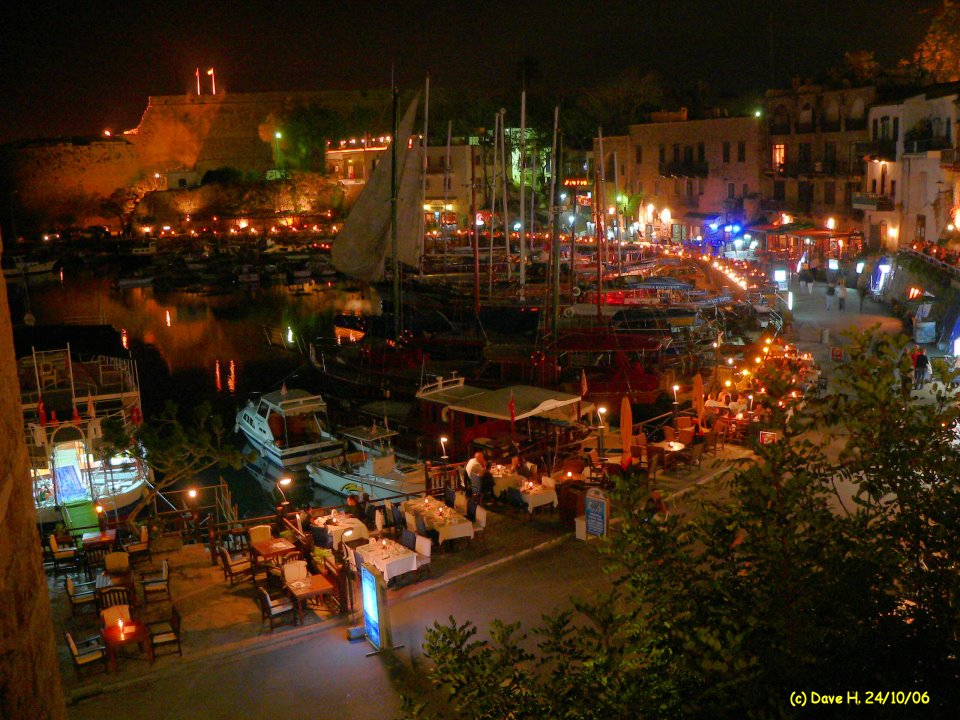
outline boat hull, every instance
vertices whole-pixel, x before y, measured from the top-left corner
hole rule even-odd
[[[311,463],[307,468],[307,473],[312,484],[321,489],[345,497],[355,493],[360,494],[366,493],[371,499],[377,501],[396,498],[399,496],[416,494],[424,492],[425,486],[422,476],[416,479],[400,478],[389,478],[358,473],[350,470],[342,470],[337,467]]]

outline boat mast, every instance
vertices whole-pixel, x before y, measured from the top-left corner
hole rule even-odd
[[[451,164],[451,149],[452,121],[448,121],[448,129],[446,146],[444,176],[444,194],[443,207],[441,213],[441,233],[443,240],[443,272],[447,273],[447,256],[449,249],[449,238],[447,231],[446,215],[450,182]]]
[[[602,286],[604,244],[603,219],[604,215],[603,203],[604,160],[602,128],[598,128],[599,148],[599,159],[595,164],[595,188],[593,202],[594,211],[597,273],[597,311],[598,323],[602,322],[603,291]]]
[[[498,138],[500,114],[499,113],[495,115],[495,124],[493,132],[493,165],[491,179],[491,210],[489,228],[489,248],[488,275],[489,281],[488,298],[493,296],[494,259],[494,235],[496,211],[497,170],[499,137]]]
[[[551,154],[550,158],[551,168],[549,206],[548,216],[552,223],[551,246],[550,269],[548,275],[551,291],[551,330],[555,341],[558,333],[559,315],[559,287],[560,283],[559,266],[559,215],[562,209],[556,202],[556,195],[558,184],[558,173],[559,169],[558,154],[558,106],[555,106]]]
[[[397,165],[398,157],[397,146],[401,139],[397,137],[398,129],[398,94],[397,87],[393,83],[392,92],[392,133],[391,154],[391,236],[393,287],[394,319],[394,339],[400,339],[402,325],[401,320],[401,294],[398,231],[398,206]]]
[[[479,253],[479,240],[477,220],[477,205],[476,178],[475,145],[470,145],[471,179],[471,215],[473,219],[473,240],[472,244],[473,248],[474,272],[474,310],[475,314],[479,315],[480,307],[480,276]]]
[[[615,215],[617,227],[616,232],[618,269],[618,274],[622,276],[622,224],[619,211],[619,184],[618,161],[618,155],[615,150],[613,154],[614,170],[614,179]]]
[[[429,100],[430,78],[429,73],[426,76],[424,120],[422,146],[421,179],[421,204],[426,202],[426,190],[428,159],[428,148],[429,138],[428,134],[429,124]],[[418,244],[419,274],[422,279],[423,274],[424,254],[425,214],[421,208],[419,225]]]
[[[520,184],[519,193],[519,242],[520,258],[519,281],[521,287],[525,286],[526,272],[525,211],[525,186],[526,146],[525,140],[526,130],[526,94],[524,89],[521,94],[520,152],[519,169]]]
[[[503,226],[505,238],[505,250],[506,278],[509,283],[512,273],[510,258],[511,249],[510,240],[509,211],[509,199],[507,173],[507,169],[508,165],[507,160],[505,138],[505,108],[501,108],[500,113],[501,120],[500,125],[501,163],[503,198]]]

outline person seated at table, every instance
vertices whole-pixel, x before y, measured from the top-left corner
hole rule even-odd
[[[486,460],[482,451],[477,451],[471,459],[466,463],[465,470],[471,484],[471,490],[474,495],[487,495],[491,494],[494,486],[493,478],[488,468]]]
[[[717,399],[715,393],[710,393],[707,398],[704,404],[705,408],[717,408],[721,407],[721,403]]]
[[[359,519],[363,519],[363,515],[364,511],[356,494],[352,494],[347,497],[347,513]]]
[[[520,454],[514,454],[511,458],[510,471],[523,477],[524,479],[529,480],[535,479],[536,471],[535,467],[530,463],[525,462]]]
[[[737,395],[735,399],[730,401],[728,407],[732,416],[736,417],[739,414],[743,412],[747,409],[747,405],[743,401],[741,396]]]

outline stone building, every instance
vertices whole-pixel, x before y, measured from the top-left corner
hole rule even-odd
[[[854,197],[863,190],[865,166],[857,144],[869,141],[868,110],[877,95],[873,86],[832,90],[807,83],[788,90],[768,90],[763,101],[766,136],[761,187],[764,211],[770,216],[786,212],[796,220],[822,227],[832,225],[838,229],[860,228],[863,218],[862,210],[854,207]]]
[[[659,229],[660,233],[679,241],[701,238],[707,241],[721,242],[729,233],[723,229],[730,224],[743,224],[751,219],[758,207],[761,180],[762,124],[757,117],[724,117],[688,120],[685,111],[654,115],[650,123],[631,125],[627,135],[602,139],[606,204],[612,206],[618,197],[633,196],[638,199],[633,208],[636,216],[624,218],[625,226],[634,223]],[[600,140],[594,139],[594,156],[600,158]]]

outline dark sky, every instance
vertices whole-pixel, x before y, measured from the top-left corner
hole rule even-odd
[[[910,53],[930,19],[916,12],[938,0],[636,0],[632,2],[515,0],[407,1],[221,2],[212,0],[139,2],[11,0],[0,11],[0,142],[36,137],[97,134],[104,128],[123,129],[135,127],[150,95],[179,94],[195,88],[194,68],[215,66],[218,90],[247,91],[388,86],[393,62],[402,89],[421,84],[427,71],[438,85],[473,85],[478,92],[516,85],[517,64],[525,55],[538,59],[544,87],[581,85],[610,78],[628,67],[659,71],[669,79],[703,79],[722,92],[756,92],[768,87],[772,76],[782,86],[794,75],[814,76],[837,62],[844,50],[871,49],[884,64]],[[771,35],[774,47],[771,76]]]

